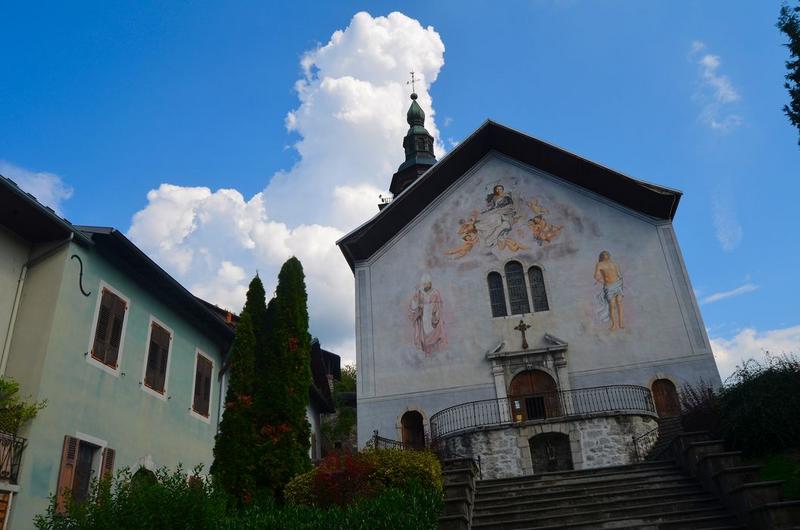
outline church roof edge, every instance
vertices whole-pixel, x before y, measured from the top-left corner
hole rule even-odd
[[[491,120],[487,119],[468,137],[395,197],[395,199],[373,217],[338,240],[338,244],[352,270],[356,261],[369,258],[443,192],[489,152],[493,150],[558,177],[648,216],[665,220],[673,220],[682,194],[680,191],[633,178],[557,146]]]

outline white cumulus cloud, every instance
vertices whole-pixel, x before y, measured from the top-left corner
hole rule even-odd
[[[73,189],[63,181],[59,175],[47,172],[36,172],[25,169],[4,161],[0,160],[0,174],[16,182],[17,185],[25,191],[35,196],[39,202],[51,208],[61,215],[63,203],[73,195]]]
[[[748,328],[743,329],[731,338],[710,338],[711,346],[723,381],[731,375],[736,366],[751,358],[762,359],[767,352],[774,355],[787,354],[800,354],[800,325],[784,328],[764,331]]]
[[[700,41],[694,41],[691,46],[690,56],[699,68],[700,80],[698,88],[694,95],[695,99],[701,104],[700,120],[712,129],[722,133],[731,132],[743,123],[742,117],[731,110],[731,106],[740,99],[740,95],[733,85],[729,77],[718,72],[722,63],[719,56],[708,53],[706,45]]]
[[[211,190],[205,187],[183,187],[165,184],[147,194],[148,204],[134,216],[128,235],[142,248],[171,271],[197,295],[236,311],[242,306],[247,282],[258,269],[268,293],[272,291],[281,262],[295,254],[302,262],[306,273],[312,333],[320,337],[326,347],[345,355],[345,361],[354,361],[354,303],[352,274],[334,242],[345,233],[377,213],[378,195],[387,190],[392,175],[403,159],[402,139],[408,127],[404,117],[410,102],[407,81],[414,70],[419,103],[426,112],[426,127],[437,140],[436,155],[443,154],[429,90],[444,63],[444,46],[436,30],[397,12],[381,18],[357,12],[346,29],[335,31],[328,42],[305,53],[301,59],[302,77],[294,84],[300,104],[286,115],[285,126],[300,139],[292,146],[301,157],[293,167],[273,175],[263,191],[248,199],[234,189]]]

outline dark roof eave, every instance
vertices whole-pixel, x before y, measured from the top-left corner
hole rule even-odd
[[[67,220],[59,216],[55,211],[39,202],[34,196],[26,192],[21,188],[12,180],[4,176],[0,175],[0,188],[11,193],[12,199],[16,199],[19,203],[27,207],[27,214],[36,216],[47,224],[49,229],[58,232],[61,237],[65,239],[71,235],[73,241],[84,246],[91,246],[93,243],[90,238],[81,232]],[[16,231],[16,227],[10,226],[9,228]]]
[[[338,240],[337,244],[352,270],[357,261],[369,258],[441,193],[489,152],[493,150],[566,180],[650,217],[673,220],[682,192],[635,179],[563,149],[492,121],[487,120],[465,140],[417,179],[371,219]],[[374,234],[380,228],[380,235]],[[603,179],[602,186],[597,183]]]
[[[102,243],[109,242],[120,253],[115,257],[125,257],[124,263],[135,273],[146,279],[153,280],[154,285],[161,285],[167,289],[159,289],[155,296],[166,300],[167,304],[177,308],[179,312],[188,312],[201,319],[203,325],[202,329],[212,335],[219,346],[226,352],[233,340],[234,332],[221,318],[206,307],[182,285],[150,258],[123,234],[114,228],[102,227],[80,226],[76,228],[88,234],[100,236]],[[175,294],[180,300],[168,295]],[[166,292],[171,289],[171,293]]]

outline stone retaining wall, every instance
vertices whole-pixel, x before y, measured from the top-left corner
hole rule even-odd
[[[446,447],[450,454],[474,458],[480,456],[482,479],[504,478],[533,474],[533,469],[529,441],[534,436],[546,433],[562,433],[569,437],[574,469],[584,469],[628,464],[632,462],[631,441],[658,426],[655,417],[648,415],[594,415],[568,420],[549,420],[519,424],[491,430],[474,431],[450,437],[445,440]]]

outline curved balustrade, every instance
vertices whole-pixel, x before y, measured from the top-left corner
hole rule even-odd
[[[495,427],[528,421],[574,417],[590,414],[619,412],[628,414],[645,413],[656,413],[650,390],[642,386],[628,385],[613,385],[522,396],[484,400],[464,403],[439,411],[430,418],[431,438],[436,439],[472,430]]]

